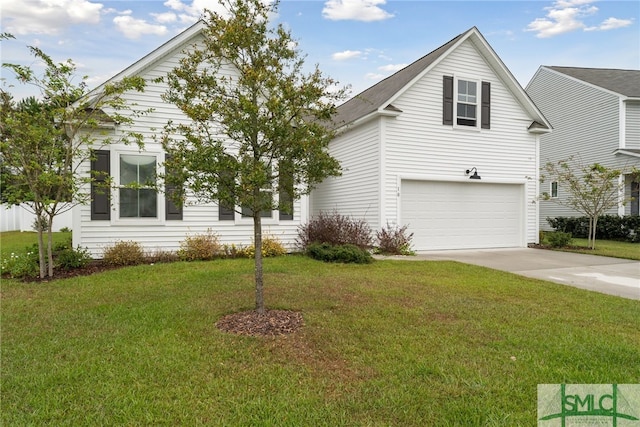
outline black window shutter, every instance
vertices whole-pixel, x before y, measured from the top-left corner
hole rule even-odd
[[[453,76],[443,76],[443,125],[453,125],[453,109],[454,103]]]
[[[170,197],[176,192],[181,190],[176,186],[165,182],[165,216],[166,220],[183,220],[183,211],[182,206],[178,206]],[[171,159],[171,155],[165,154],[165,164]],[[174,172],[169,169],[165,170],[165,174],[169,175]]]
[[[293,173],[289,165],[284,162],[280,166],[278,187],[279,199],[279,220],[293,220],[293,200],[292,196],[293,192]]]
[[[110,220],[110,189],[108,185],[108,181],[110,173],[110,151],[106,150],[94,150],[91,161],[91,173],[92,177],[91,186],[91,220]]]
[[[481,128],[486,129],[490,129],[490,82],[486,82],[482,81],[481,104]]]

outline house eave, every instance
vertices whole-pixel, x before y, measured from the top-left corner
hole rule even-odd
[[[617,149],[614,151],[614,155],[621,155],[628,156],[636,158],[640,158],[640,150],[622,149]]]

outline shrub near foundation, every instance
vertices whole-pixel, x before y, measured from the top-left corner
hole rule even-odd
[[[187,236],[184,241],[181,242],[178,252],[179,259],[185,261],[199,261],[211,260],[220,257],[224,252],[224,248],[219,242],[218,236],[210,230],[205,233],[192,236]]]
[[[103,255],[103,261],[106,265],[115,266],[125,266],[142,264],[145,260],[145,254],[142,246],[140,243],[132,241],[118,241],[111,246],[105,248]]]

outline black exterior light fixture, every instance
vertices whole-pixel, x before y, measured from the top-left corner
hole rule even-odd
[[[467,176],[468,175],[472,172],[470,171],[474,171],[473,175],[472,175],[468,178],[471,179],[479,180],[482,178],[478,175],[477,168],[475,167],[470,168],[472,169],[467,169],[466,172]]]

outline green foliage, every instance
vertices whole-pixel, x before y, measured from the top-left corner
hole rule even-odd
[[[27,278],[33,278],[37,277],[39,273],[38,252],[37,244],[26,247],[24,253],[12,253],[7,257],[3,258],[0,264],[0,270],[3,275],[7,275],[12,278],[16,278],[20,279]]]
[[[262,257],[275,257],[285,255],[287,251],[283,244],[275,237],[271,236],[266,236],[262,238]],[[226,246],[224,251],[227,257],[232,258],[254,258],[255,254],[255,245],[250,245],[246,247],[232,245],[230,246]]]
[[[631,216],[603,215],[598,218],[596,229],[597,234],[601,239],[626,241],[635,242],[640,242],[640,216]],[[589,217],[563,217],[547,218],[548,224],[556,230],[571,233],[573,237],[582,238],[587,238],[589,230]]]
[[[298,231],[297,244],[303,252],[313,243],[327,243],[331,245],[340,245],[349,244],[354,245],[362,249],[367,249],[371,247],[373,242],[371,234],[371,229],[366,221],[339,214],[336,210],[330,213],[326,212],[321,212],[306,224],[299,227]]]
[[[87,249],[79,247],[77,248],[67,247],[57,252],[55,261],[57,267],[67,271],[84,267],[89,264],[92,258]]]
[[[571,233],[567,233],[558,231],[554,232],[546,233],[545,236],[546,239],[552,247],[557,248],[566,247],[571,243],[572,237]]]
[[[59,64],[38,47],[29,46],[29,50],[37,63],[44,66],[42,71],[23,65],[3,63],[3,67],[12,71],[20,82],[39,88],[42,98],[29,97],[17,102],[5,88],[0,89],[0,143],[2,166],[0,172],[2,183],[2,200],[12,204],[29,202],[38,220],[34,227],[40,235],[51,227],[54,217],[69,208],[68,203],[86,204],[90,199],[88,188],[92,178],[80,170],[90,158],[91,150],[94,146],[118,141],[142,143],[142,136],[125,130],[110,134],[94,132],[104,122],[126,124],[149,111],[137,111],[123,99],[123,93],[131,91],[143,91],[146,83],[142,77],[127,77],[117,82],[104,85],[90,93],[87,83],[88,76],[83,77],[77,84],[76,66],[71,59]],[[53,276],[53,254],[48,251],[48,241],[41,239],[47,248],[39,251],[40,277]]]
[[[174,172],[163,177],[171,187],[188,189],[200,202],[210,202],[225,206],[239,206],[252,213],[255,235],[262,235],[261,212],[279,209],[289,211],[293,202],[327,177],[340,174],[339,162],[328,153],[328,145],[335,135],[336,127],[331,118],[336,112],[337,103],[345,98],[346,89],[336,89],[337,82],[323,76],[317,66],[309,73],[304,65],[304,58],[289,31],[281,24],[274,25],[272,16],[277,13],[278,2],[265,2],[261,0],[221,0],[220,5],[225,11],[221,13],[206,10],[202,19],[205,25],[202,44],[192,47],[176,68],[160,79],[167,83],[168,89],[162,96],[163,101],[175,105],[190,121],[180,123],[168,122],[159,140],[168,156],[166,169]],[[261,246],[255,252],[256,308],[264,313]]]
[[[177,255],[182,261],[211,260],[217,258],[219,258],[224,251],[222,246],[219,242],[218,236],[210,230],[205,233],[192,236],[187,236],[184,241],[182,241]]]
[[[373,258],[369,252],[355,245],[347,244],[334,245],[327,243],[311,243],[306,250],[307,255],[314,259],[327,262],[349,263],[364,264],[368,264],[373,262]]]
[[[105,248],[103,255],[103,261],[106,265],[115,266],[125,266],[142,264],[145,260],[145,254],[142,246],[140,243],[132,241],[117,241],[112,245]]]
[[[407,234],[407,224],[401,227],[397,226],[392,226],[387,223],[387,226],[376,232],[376,237],[378,244],[376,251],[378,253],[388,255],[412,255],[416,254],[411,250],[411,241],[413,237],[413,233]]]

